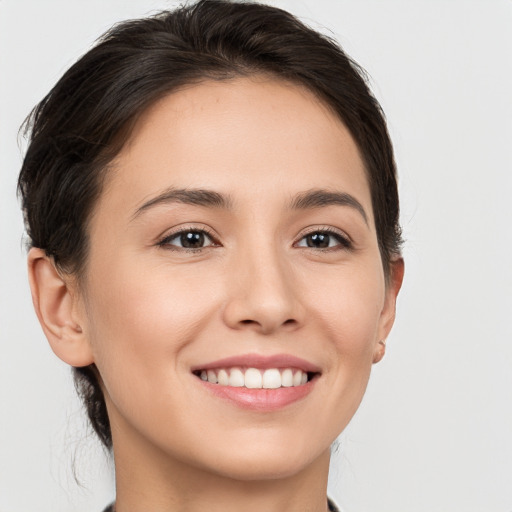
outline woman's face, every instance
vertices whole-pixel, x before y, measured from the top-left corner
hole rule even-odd
[[[297,86],[265,78],[240,79],[189,86],[158,101],[140,118],[130,139],[113,163],[90,223],[90,250],[80,306],[81,325],[102,378],[113,432],[115,450],[142,463],[144,456],[240,479],[274,478],[293,474],[327,454],[331,443],[351,419],[363,396],[372,364],[382,358],[384,347],[378,342],[386,337],[393,322],[397,284],[386,287],[376,234],[368,184],[359,151],[343,123],[309,92]]]

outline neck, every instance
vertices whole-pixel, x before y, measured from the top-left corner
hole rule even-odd
[[[139,512],[147,510],[154,512],[172,512],[176,511],[199,512],[241,512],[294,512],[298,510],[307,510],[313,512],[327,512],[327,482],[330,454],[329,450],[295,473],[289,475],[241,480],[225,475],[218,474],[173,458],[167,454],[163,454],[154,446],[140,446],[137,442],[117,443],[114,437],[114,455],[116,467],[116,512]]]

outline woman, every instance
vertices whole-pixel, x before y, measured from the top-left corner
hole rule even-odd
[[[335,510],[325,497],[331,444],[351,419],[362,399],[372,365],[383,357],[403,276],[395,168],[384,118],[355,64],[331,41],[309,29],[285,12],[265,5],[207,1],[115,27],[65,75],[31,115],[31,139],[18,182],[30,239],[29,276],[35,309],[52,349],[72,370],[93,426],[105,446],[112,449],[116,468],[116,511],[220,510],[315,511]]]

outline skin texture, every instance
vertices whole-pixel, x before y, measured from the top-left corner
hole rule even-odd
[[[396,297],[402,280],[403,263],[397,259],[386,287],[373,218],[370,193],[362,160],[351,136],[340,120],[307,90],[262,76],[188,86],[159,100],[139,119],[129,141],[112,164],[104,189],[89,224],[90,250],[85,277],[79,287],[72,276],[61,276],[40,250],[34,248],[29,255],[29,272],[36,311],[54,351],[67,363],[78,366],[95,363],[101,376],[113,433],[118,511],[217,510],[324,511],[330,445],[351,419],[364,394],[372,365],[384,356],[384,341],[394,321]],[[245,409],[209,393],[191,369],[219,359],[245,354],[290,354],[309,361],[321,370],[311,392],[300,400],[271,412]],[[292,199],[318,189],[348,194],[362,206],[364,214],[352,205],[334,204],[292,209]],[[207,189],[226,197],[225,205],[188,204],[178,201],[152,201],[171,189]],[[160,244],[164,238],[183,229],[208,231],[206,246],[196,251],[179,247],[179,236]],[[351,241],[348,248],[332,234],[329,248],[307,247],[306,235],[331,229]]]

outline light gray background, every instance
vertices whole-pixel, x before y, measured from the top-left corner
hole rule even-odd
[[[512,512],[512,228],[512,155],[512,2],[508,0],[339,0],[273,1],[317,26],[333,33],[347,50],[371,74],[373,87],[386,112],[395,146],[400,176],[407,275],[398,308],[398,320],[388,344],[385,360],[375,367],[363,405],[341,438],[331,473],[330,492],[346,512]],[[51,353],[33,313],[26,281],[25,256],[21,245],[22,223],[14,187],[21,160],[16,132],[25,116],[80,54],[87,50],[94,39],[116,21],[172,6],[173,2],[142,0],[0,0],[0,508],[0,512],[99,512],[113,495],[109,466],[95,441],[87,433],[67,368]],[[75,484],[72,466],[73,458],[82,487]]]

